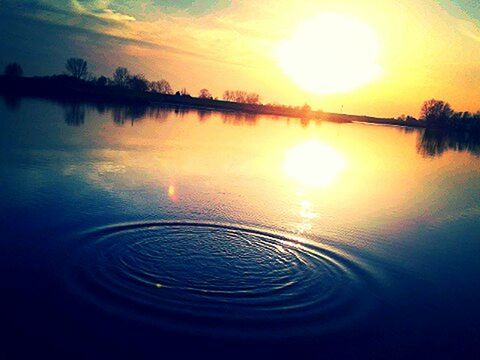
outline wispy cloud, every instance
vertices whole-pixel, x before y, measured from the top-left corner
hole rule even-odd
[[[480,27],[477,22],[468,20],[461,20],[460,18],[457,22],[459,31],[468,37],[478,42],[480,42]]]
[[[476,8],[464,7],[460,6],[456,1],[448,0],[440,0],[439,3],[442,7],[452,18],[456,28],[460,33],[476,41],[480,42],[480,19],[476,18],[472,11]],[[471,2],[467,2],[468,5]]]
[[[103,11],[99,13],[95,13],[91,15],[93,15],[103,19],[111,20],[120,22],[131,21],[136,21],[135,17],[126,14],[122,14],[114,10],[108,9],[103,9]]]
[[[148,1],[142,3],[140,7],[156,16],[137,18],[135,14],[124,13],[114,8],[111,1],[98,1],[80,2],[76,0],[72,0],[61,3],[49,0],[32,0],[21,3],[11,0],[6,0],[5,6],[16,15],[26,17],[56,25],[93,33],[135,44],[146,49],[156,49],[173,54],[189,56],[204,60],[233,65],[248,66],[254,66],[255,58],[252,54],[255,47],[265,47],[265,43],[255,34],[248,34],[245,29],[234,29],[234,19],[228,21],[229,14],[219,17],[209,14],[198,16],[193,16],[181,11],[167,14],[161,11],[161,7],[155,7]]]
[[[109,7],[110,1],[94,1],[85,3],[81,3],[77,0],[72,0],[61,2],[49,0],[30,0],[21,2],[13,0],[4,0],[3,6],[6,10],[21,16],[36,18],[54,23],[58,23],[67,19],[71,20],[91,19],[97,19],[103,23],[119,23],[135,21],[135,17],[131,15],[122,13]],[[83,23],[84,27],[96,24],[92,23]]]

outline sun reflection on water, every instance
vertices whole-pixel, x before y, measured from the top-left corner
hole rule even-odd
[[[337,180],[339,176],[347,167],[347,163],[344,156],[334,148],[324,143],[317,140],[308,140],[297,145],[287,150],[283,164],[283,170],[286,175],[295,182],[297,187],[298,203],[300,208],[297,217],[299,214],[299,220],[295,227],[298,233],[303,234],[311,231],[314,224],[318,217],[315,203],[319,200],[318,196],[313,193],[330,186]]]
[[[312,201],[308,200],[304,198],[304,199],[300,201],[300,221],[297,227],[297,232],[301,234],[308,232],[312,229],[312,222],[317,218],[318,214],[314,212],[313,205]]]
[[[294,147],[288,150],[285,157],[284,166],[284,171],[286,175],[300,183],[301,185],[312,188],[326,187],[332,184],[336,180],[340,173],[344,171],[347,165],[346,161],[343,155],[330,146],[321,142],[315,140],[311,140]]]

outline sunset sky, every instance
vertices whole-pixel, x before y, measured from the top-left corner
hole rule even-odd
[[[143,73],[151,80],[166,78],[176,90],[184,86],[195,96],[201,88],[208,88],[214,96],[220,97],[225,89],[240,89],[258,92],[264,103],[272,102],[295,105],[310,104],[313,108],[327,111],[382,116],[397,116],[403,113],[417,115],[423,99],[437,98],[449,101],[456,110],[480,111],[480,3],[475,0],[401,0],[335,0],[288,1],[282,0],[246,1],[208,0],[69,0],[27,0],[23,1],[1,0],[0,5],[0,67],[15,60],[23,66],[25,75],[46,75],[63,72],[66,59],[73,56],[86,58],[93,75],[111,75],[116,66],[126,66],[134,73]],[[323,53],[330,53],[333,45],[347,67],[353,66],[353,73],[345,75],[344,68],[330,69],[337,60]],[[331,77],[330,82],[324,84],[316,80],[327,75]],[[339,76],[348,77],[344,87]],[[348,28],[355,34],[351,37]]]

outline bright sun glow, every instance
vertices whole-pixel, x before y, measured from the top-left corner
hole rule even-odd
[[[379,76],[381,69],[377,62],[379,51],[379,45],[376,35],[368,25],[352,17],[331,13],[323,13],[303,23],[291,37],[279,44],[276,54],[280,66],[289,77],[302,88],[307,91],[320,94],[329,94],[349,91],[366,84]]]
[[[306,186],[313,187],[322,187],[330,185],[336,178],[346,167],[346,162],[343,156],[333,148],[325,144],[312,140],[294,147],[287,151],[284,163],[284,170],[287,175]]]

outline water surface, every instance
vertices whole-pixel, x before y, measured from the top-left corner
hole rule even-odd
[[[480,250],[480,152],[477,140],[386,126],[344,124],[193,110],[62,103],[31,99],[0,103],[1,223],[0,260],[3,324],[7,345],[2,350],[9,358],[34,353],[58,356],[156,356],[161,354],[225,356],[384,357],[405,358],[420,354],[439,357],[477,357],[480,334]]]

